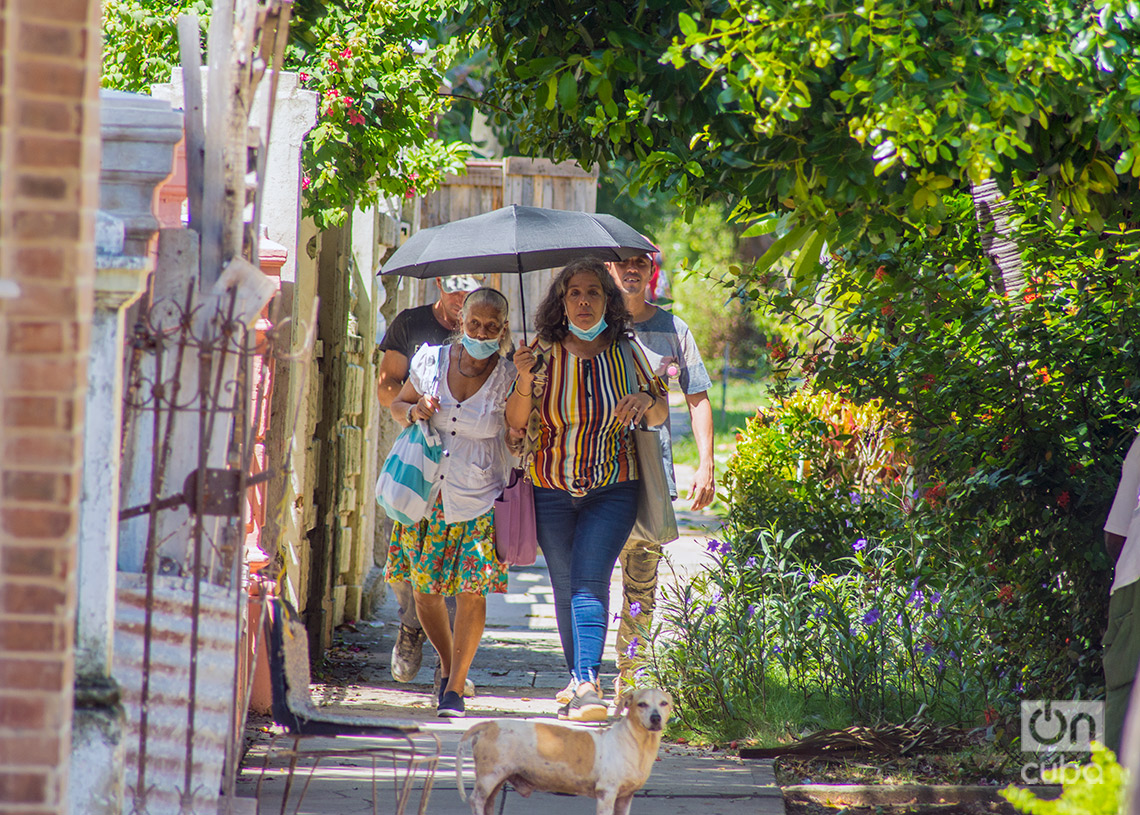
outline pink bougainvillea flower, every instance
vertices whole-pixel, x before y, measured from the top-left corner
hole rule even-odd
[[[330,71],[336,72],[339,71],[339,63],[335,60],[329,59],[327,64]]]
[[[301,82],[306,82],[310,79],[310,75],[304,72],[299,72],[299,78]]]
[[[339,56],[345,59],[351,58],[352,53],[350,48],[346,47],[341,51],[339,52]]]

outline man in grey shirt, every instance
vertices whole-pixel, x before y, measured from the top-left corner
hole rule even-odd
[[[690,330],[684,321],[647,301],[648,285],[657,264],[651,255],[641,255],[622,262],[606,264],[611,275],[623,293],[625,303],[632,316],[634,331],[656,373],[668,381],[675,378],[685,397],[700,459],[691,497],[694,512],[708,506],[715,497],[713,415],[708,391],[712,384]],[[650,630],[657,586],[657,571],[661,553],[661,545],[630,538],[620,556],[623,584],[623,610],[617,638],[618,687],[628,684],[637,654],[645,645],[634,640]],[[662,450],[671,497],[678,497],[673,468],[670,424],[668,420],[661,428]]]

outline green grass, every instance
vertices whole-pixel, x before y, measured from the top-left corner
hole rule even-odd
[[[721,480],[727,460],[735,449],[737,432],[743,429],[746,419],[754,416],[758,408],[769,403],[767,382],[729,379],[726,391],[718,378],[708,393],[713,409],[714,431],[714,454],[718,486]],[[674,462],[696,468],[699,462],[698,451],[691,432],[673,439]],[[718,499],[709,510],[718,513],[723,512],[725,508]]]

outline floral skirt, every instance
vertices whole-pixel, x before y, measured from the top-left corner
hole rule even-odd
[[[507,592],[507,566],[498,561],[495,552],[493,509],[473,519],[449,525],[445,523],[441,497],[433,507],[429,515],[411,527],[395,522],[388,552],[385,578],[389,582],[409,582],[414,590],[423,593],[441,595],[503,593]]]

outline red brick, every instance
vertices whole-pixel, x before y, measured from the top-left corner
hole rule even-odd
[[[71,22],[82,23],[86,22],[91,0],[14,0],[13,5],[19,18],[23,20],[44,20],[52,22]]]
[[[83,30],[75,26],[66,26],[30,23],[24,22],[19,28],[19,41],[21,50],[26,53],[42,54],[55,57],[84,57],[84,38],[80,35]]]
[[[44,577],[51,578],[58,577],[63,571],[63,556],[58,548],[29,546],[6,546],[0,553],[0,571],[10,576]]]
[[[39,659],[32,659],[22,656],[18,658],[0,658],[0,689],[23,690],[40,690],[49,691],[63,688],[65,673],[62,660],[58,659],[43,660]]]
[[[52,717],[51,712],[56,706],[49,695],[24,693],[13,695],[0,695],[0,729],[7,728],[19,730],[30,730],[41,729],[51,724]]]
[[[54,585],[33,583],[20,583],[9,580],[2,595],[3,610],[15,614],[36,614],[55,615],[61,613],[66,603],[67,598],[64,590]]]
[[[60,353],[66,350],[65,335],[65,324],[58,322],[10,322],[8,333],[8,352],[31,354],[44,353]]]
[[[55,247],[37,246],[35,247],[23,247],[17,251],[14,258],[16,269],[16,273],[39,279],[61,279],[67,267],[65,250]]]
[[[70,534],[74,530],[76,518],[74,512],[30,509],[15,507],[0,510],[0,528],[17,537],[29,539],[60,539]]]
[[[20,139],[17,144],[15,157],[18,165],[24,167],[62,168],[79,166],[82,153],[82,141],[79,136],[60,138],[53,138],[42,136],[29,136]]]
[[[20,309],[20,316],[26,319],[52,318],[63,319],[74,319],[77,313],[77,301],[75,289],[69,286],[37,282],[38,275],[19,267],[13,276],[19,283],[21,288]],[[64,275],[74,275],[74,267],[64,269]]]
[[[52,97],[82,98],[86,74],[83,64],[76,60],[59,61],[42,59],[25,59],[17,60],[15,74],[16,82],[22,95],[40,95]]]
[[[33,472],[17,472],[3,472],[0,488],[4,497],[16,501],[30,501],[52,503],[65,500],[70,491],[70,477],[55,473]]]
[[[49,803],[47,799],[48,791],[48,781],[46,773],[20,772],[1,772],[0,777],[0,800],[10,805],[19,804],[44,804]]]
[[[57,652],[62,643],[58,624],[50,622],[38,622],[26,620],[0,619],[0,651],[17,652]],[[28,613],[35,613],[38,609],[29,609]]]
[[[13,354],[10,350],[5,375],[6,387],[16,392],[68,392],[75,389],[78,378],[78,361],[71,355],[58,355],[46,356]]]
[[[67,180],[61,177],[46,175],[21,175],[17,181],[17,195],[26,198],[50,201],[59,201],[69,198],[69,193],[72,189]]]
[[[29,766],[54,766],[60,762],[60,738],[45,735],[37,738],[19,737],[12,736],[4,737],[0,736],[0,765],[12,769]]]
[[[65,100],[24,99],[17,102],[16,114],[22,130],[42,130],[49,131],[56,135],[79,135],[83,119],[80,105],[74,101]]]
[[[61,400],[55,397],[39,396],[22,396],[5,399],[3,413],[5,424],[11,428],[48,428],[61,426],[59,419],[59,407]]]
[[[13,213],[12,222],[12,238],[47,239],[60,239],[78,241],[80,237],[80,222],[79,213],[73,210],[24,210]]]
[[[6,470],[22,467],[33,467],[37,469],[50,469],[71,470],[78,458],[79,447],[76,438],[51,433],[12,437],[10,434],[5,443],[3,463]]]

